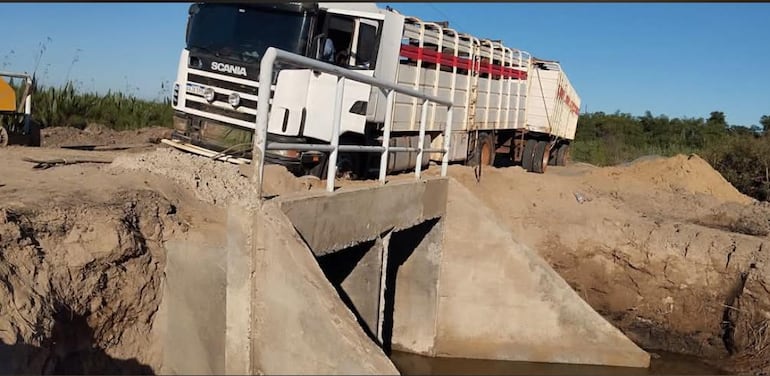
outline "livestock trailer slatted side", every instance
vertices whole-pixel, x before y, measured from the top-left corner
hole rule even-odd
[[[526,112],[527,78],[531,57],[527,53],[506,47],[499,42],[483,40],[442,27],[436,23],[424,22],[414,18],[406,18],[396,82],[400,85],[410,86],[418,90],[454,100],[453,129],[457,131],[512,129],[523,126]],[[419,104],[411,98],[397,95],[395,99],[393,118],[395,131],[415,131],[419,120]],[[428,125],[428,131],[443,129],[447,114],[432,111]]]

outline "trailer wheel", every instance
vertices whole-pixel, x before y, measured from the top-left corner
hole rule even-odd
[[[485,165],[485,166],[494,164],[496,154],[495,149],[495,143],[492,135],[485,133],[480,133],[469,164],[472,166],[476,166],[480,164]]]
[[[557,165],[558,153],[558,151],[561,149],[556,148],[555,149],[551,149],[551,155],[549,156],[548,165],[551,166]]]
[[[494,163],[496,154],[495,149],[495,145],[492,135],[485,134],[482,138],[482,142],[480,150],[481,155],[480,156],[481,163],[486,166],[493,165]]]
[[[568,151],[569,145],[567,144],[562,144],[558,149],[556,155],[556,165],[561,166],[566,166],[566,164],[568,156]]]
[[[550,156],[550,150],[548,150],[548,142],[544,141],[538,141],[535,147],[533,158],[533,162],[532,171],[538,173],[544,173],[546,170],[549,162]]]
[[[9,136],[7,131],[5,127],[2,125],[0,125],[0,147],[4,147],[8,145],[9,140]]]
[[[523,168],[527,171],[532,171],[534,150],[537,143],[537,141],[533,139],[527,139],[525,143],[523,150],[521,162]]]

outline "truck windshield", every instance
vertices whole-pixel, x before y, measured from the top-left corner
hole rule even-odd
[[[267,9],[254,7],[222,4],[202,4],[195,13],[191,15],[187,42],[188,48],[202,50],[208,53],[240,60],[247,62],[258,62],[268,47],[273,47],[295,53],[304,55],[309,31],[311,18],[307,12],[292,12],[275,9]]]

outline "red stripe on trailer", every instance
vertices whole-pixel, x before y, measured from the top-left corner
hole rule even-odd
[[[457,57],[452,54],[447,54],[416,46],[401,44],[400,56],[406,58],[429,63],[437,64],[469,70],[473,67],[475,71],[492,75],[499,75],[504,78],[527,79],[527,73],[516,69],[508,68],[500,65],[490,64],[487,62],[473,62],[469,59]]]

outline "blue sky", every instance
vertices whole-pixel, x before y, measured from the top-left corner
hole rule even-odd
[[[713,110],[725,111],[729,124],[756,125],[761,115],[770,113],[770,28],[766,27],[770,16],[770,4],[716,4],[656,3],[652,4],[562,3],[380,3],[390,5],[402,13],[430,20],[448,20],[453,28],[479,36],[503,40],[507,45],[528,51],[535,56],[561,61],[588,111],[625,112],[640,115],[645,111],[672,116],[705,117]],[[64,81],[71,66],[70,78],[80,81],[85,90],[129,89],[146,98],[154,98],[168,93],[161,90],[161,82],[173,81],[180,51],[183,46],[187,3],[1,3],[4,29],[13,33],[0,43],[0,70],[32,71],[41,42],[47,44],[37,73],[46,83],[57,84]]]

